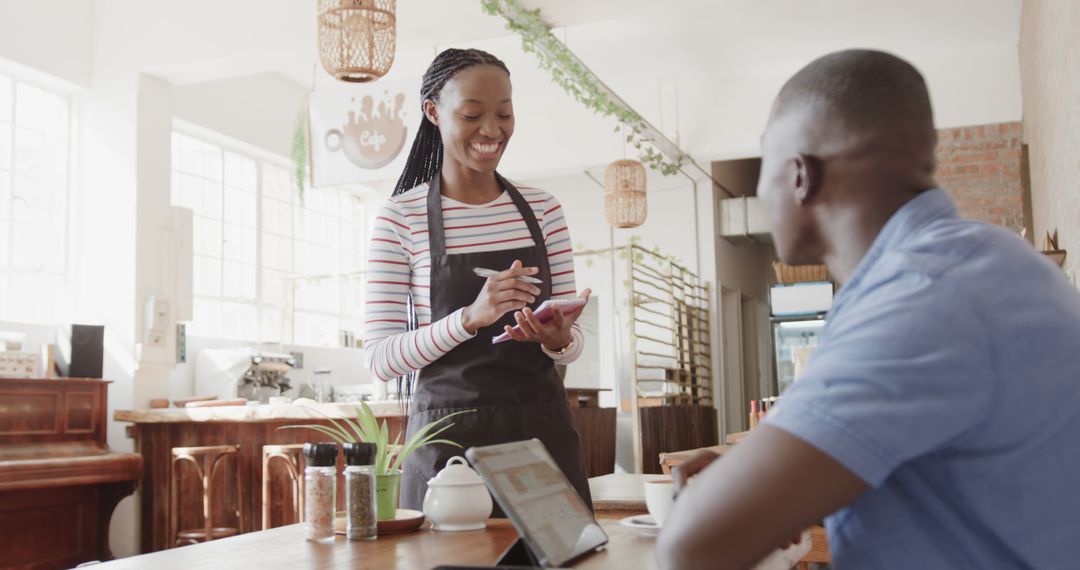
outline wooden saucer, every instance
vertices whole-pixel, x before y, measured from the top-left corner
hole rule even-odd
[[[381,535],[411,532],[419,529],[425,520],[424,514],[420,511],[398,508],[395,519],[383,520],[378,521],[378,534]],[[335,534],[346,535],[346,513],[338,513],[335,519]]]

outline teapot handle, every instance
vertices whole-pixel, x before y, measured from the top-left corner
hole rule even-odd
[[[469,465],[467,461],[464,457],[460,456],[454,456],[448,460],[446,465],[447,467],[454,464],[456,459],[457,464],[468,466]]]

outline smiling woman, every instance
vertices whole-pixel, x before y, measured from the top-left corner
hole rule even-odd
[[[409,376],[409,387],[415,387],[407,433],[411,434],[459,409],[477,409],[476,413],[456,419],[446,436],[466,447],[540,438],[588,505],[589,497],[578,436],[572,426],[565,392],[554,365],[572,362],[581,352],[583,338],[574,316],[557,312],[553,320],[541,324],[531,310],[548,299],[576,298],[571,241],[560,204],[548,193],[532,188],[517,188],[495,171],[515,129],[509,72],[500,60],[483,51],[450,49],[440,53],[425,74],[421,93],[424,116],[406,166],[393,195],[376,219],[368,261],[366,305],[366,351],[370,368],[383,381]],[[454,453],[447,446],[429,446],[412,455],[404,466],[401,495],[402,507],[420,509],[429,480]],[[515,342],[493,344],[491,338],[510,331]],[[494,269],[490,277],[477,277],[473,269]],[[534,275],[535,286],[524,277]]]

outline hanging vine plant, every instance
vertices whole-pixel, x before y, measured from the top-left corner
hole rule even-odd
[[[291,148],[291,156],[294,170],[293,174],[295,185],[300,202],[303,203],[308,164],[308,118],[306,109],[299,112],[295,122]]]
[[[665,175],[675,174],[682,165],[682,157],[673,160],[657,150],[646,134],[646,122],[639,114],[603,89],[597,79],[564,44],[553,35],[541,16],[539,9],[529,10],[521,6],[517,0],[480,0],[483,10],[491,16],[504,16],[507,28],[521,36],[523,50],[536,56],[542,69],[549,71],[553,81],[579,102],[594,112],[606,117],[615,118],[619,123],[614,130],[624,132],[626,142],[632,144],[639,153],[639,161]],[[516,15],[512,19],[507,14]]]

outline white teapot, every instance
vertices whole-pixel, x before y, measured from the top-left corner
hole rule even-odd
[[[492,499],[483,480],[468,464],[465,458],[456,455],[448,461],[446,467],[429,480],[423,503],[423,512],[432,523],[433,530],[442,531],[460,531],[484,529],[493,509]]]

